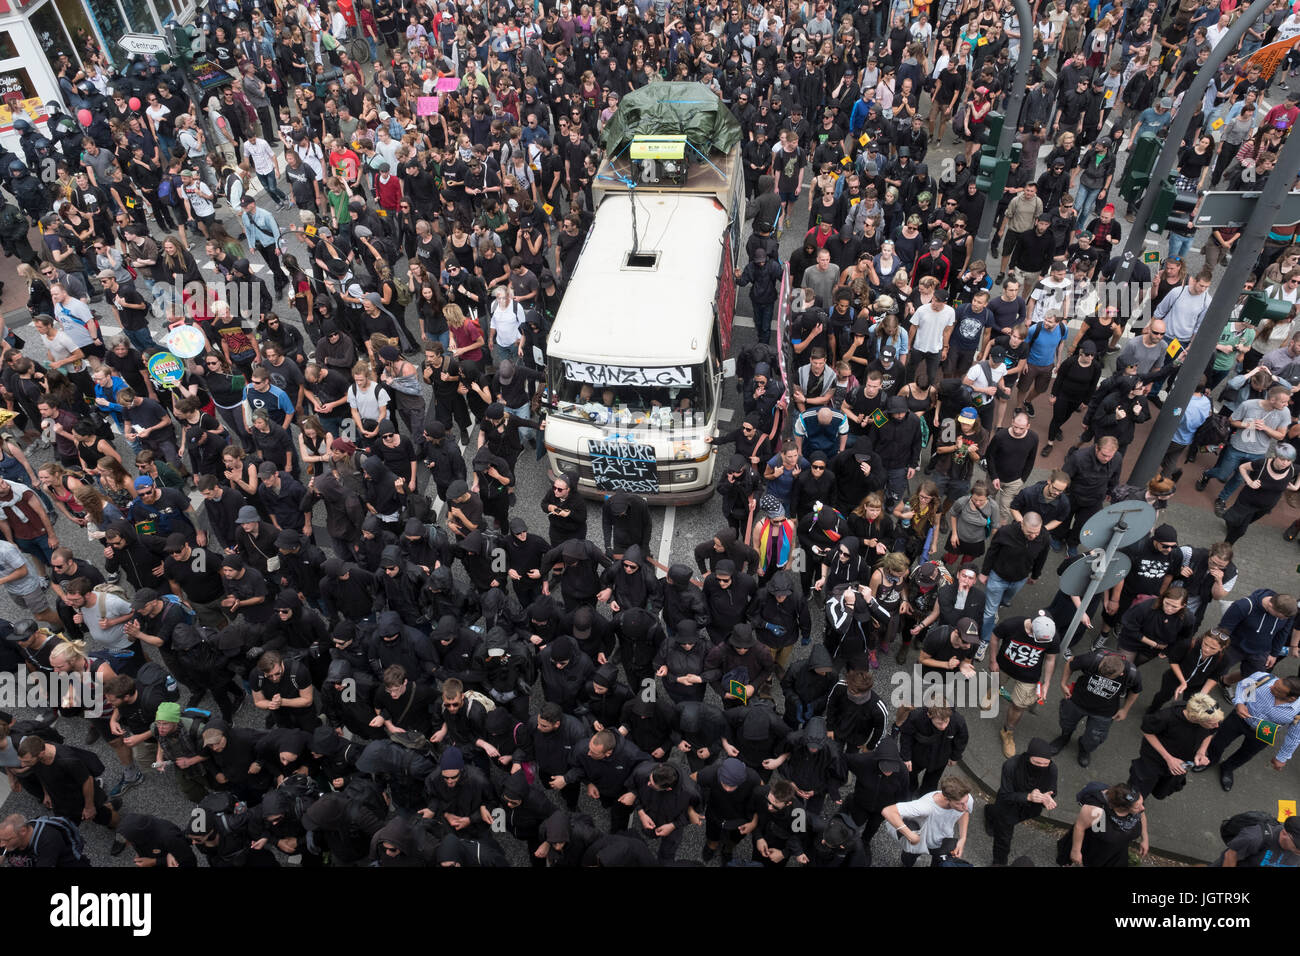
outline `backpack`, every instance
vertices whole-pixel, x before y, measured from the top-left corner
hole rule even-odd
[[[112,595],[129,604],[130,600],[126,592],[120,585],[109,583],[95,585],[93,589],[95,593]]]
[[[157,191],[158,198],[166,204],[174,207],[183,204],[180,195],[181,188],[174,175],[166,173],[160,182]]]
[[[11,737],[21,743],[23,738],[35,735],[47,743],[61,744],[65,742],[63,736],[55,727],[53,721],[43,722],[33,719],[25,719],[14,722],[9,731]]]
[[[215,791],[208,794],[194,808],[202,813],[191,813],[191,832],[197,832],[193,828],[198,821],[203,821],[203,833],[217,831],[226,834],[231,833],[235,827],[236,818],[244,814],[247,808],[245,803],[236,800],[233,794],[228,791]]]
[[[30,821],[33,828],[32,845],[37,845],[47,828],[62,832],[66,838],[74,857],[79,861],[86,858],[84,838],[78,828],[65,818],[56,816],[42,816]]]
[[[468,690],[463,693],[467,699],[478,702],[484,709],[485,713],[489,713],[496,709],[497,704],[487,696],[479,691]]]
[[[173,604],[180,607],[185,615],[183,623],[193,625],[197,617],[196,612],[178,596],[174,594],[168,593],[162,595],[162,600],[166,603]]]
[[[406,280],[399,278],[394,278],[393,283],[395,291],[395,298],[398,305],[404,308],[412,301],[412,292],[410,287]]]
[[[341,793],[348,803],[349,820],[353,820],[353,809],[359,807],[367,808],[381,820],[387,819],[389,812],[388,804],[384,797],[383,788],[373,780],[360,776],[353,776],[348,780]]]
[[[1268,812],[1256,810],[1240,812],[1222,821],[1218,833],[1225,844],[1229,843],[1243,830],[1253,826],[1259,826],[1264,829],[1266,838],[1271,842],[1282,827]]]
[[[289,774],[278,789],[280,794],[290,802],[295,820],[301,820],[304,814],[319,797],[320,793],[310,776],[302,774]]]
[[[1091,803],[1089,798],[1098,798],[1102,801],[1100,805],[1105,808],[1107,804],[1103,795],[1109,785],[1098,781],[1089,781],[1076,795],[1076,799],[1080,806],[1098,805],[1094,803]]]
[[[176,679],[158,663],[151,661],[141,666],[134,678],[136,687],[146,711],[155,710],[159,703],[179,701],[180,689]]]
[[[1225,445],[1231,437],[1230,415],[1221,410],[1211,414],[1197,429],[1193,437],[1192,446],[1197,449],[1204,448],[1212,448]]]

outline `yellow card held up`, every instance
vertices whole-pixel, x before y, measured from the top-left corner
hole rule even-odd
[[[544,203],[542,207],[544,211],[548,216],[552,215],[554,211],[554,207],[552,205]]]
[[[1170,343],[1166,350],[1167,354],[1172,358],[1176,357],[1177,355],[1182,349],[1181,343],[1177,339],[1173,339]]]
[[[1278,800],[1278,813],[1277,818],[1278,822],[1285,822],[1288,818],[1296,815],[1297,811],[1297,802],[1294,800]]]

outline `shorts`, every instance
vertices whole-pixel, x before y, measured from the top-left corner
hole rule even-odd
[[[799,193],[782,191],[779,194],[781,199],[784,204],[790,204],[796,202]]]
[[[1007,678],[1006,685],[1010,695],[1010,700],[1013,705],[1023,708],[1029,708],[1035,706],[1038,699],[1037,684]]]
[[[1029,364],[1021,379],[1019,388],[1022,392],[1027,393],[1032,390],[1036,390],[1041,394],[1046,392],[1050,388],[1053,369],[1053,364],[1042,366]]]
[[[52,610],[52,602],[48,591],[42,588],[38,588],[30,592],[23,594],[10,594],[14,601],[20,606],[33,613],[46,612]]]

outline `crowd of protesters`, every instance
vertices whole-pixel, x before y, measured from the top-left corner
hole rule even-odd
[[[192,103],[175,71],[140,62],[119,75],[91,48],[60,60],[62,99],[1,163],[0,241],[27,283],[36,349],[6,328],[1,382],[10,430],[0,447],[0,582],[25,615],[5,624],[4,668],[64,676],[68,694],[37,714],[0,715],[0,766],[50,813],[0,819],[0,843],[11,866],[89,865],[80,825],[106,825],[141,866],[503,865],[517,843],[535,867],[693,862],[868,866],[877,833],[897,844],[903,863],[961,864],[978,796],[951,768],[968,747],[968,722],[955,701],[887,700],[873,689],[883,654],[952,682],[997,674],[1003,694],[1000,786],[980,812],[997,864],[1008,864],[1015,825],[1077,798],[1059,790],[1056,761],[1083,723],[1075,759],[1084,768],[1149,682],[1159,682],[1127,780],[1080,791],[1078,819],[1043,865],[1121,866],[1148,849],[1145,801],[1175,796],[1194,772],[1216,767],[1222,788],[1276,736],[1270,762],[1281,771],[1300,742],[1300,678],[1273,674],[1300,641],[1293,594],[1238,586],[1232,543],[1299,486],[1293,394],[1300,388],[1300,334],[1287,322],[1230,322],[1158,476],[1144,488],[1120,483],[1126,454],[1196,332],[1240,231],[1214,229],[1196,272],[1187,267],[1193,236],[1172,235],[1161,268],[1135,270],[1143,295],[1113,309],[1094,290],[1117,269],[1121,163],[1144,132],[1163,136],[1173,115],[1195,114],[1176,164],[1190,188],[1260,186],[1300,109],[1275,99],[1295,54],[1266,78],[1248,56],[1266,42],[1300,35],[1300,17],[1279,0],[1230,55],[1199,104],[1182,95],[1238,13],[1236,6],[1039,2],[1032,39],[1021,35],[1008,0],[774,4],[544,3],[535,8],[356,0],[318,6],[226,2],[198,12],[206,53],[232,81]],[[749,288],[758,341],[741,355],[743,419],[716,443],[723,526],[695,548],[695,565],[654,561],[648,503],[622,491],[588,504],[570,474],[533,489],[515,478],[525,447],[543,456],[546,401],[538,358],[590,225],[602,130],[629,91],[667,79],[704,83],[737,118],[752,226],[737,282]],[[1197,548],[1164,519],[1127,551],[1135,570],[1091,605],[1066,646],[1078,601],[1061,592],[1040,612],[1005,611],[1023,587],[1080,559],[1080,530],[1106,503],[1136,498],[1163,509],[1188,462],[1207,444],[1223,450],[1196,485],[1220,480],[1221,542]],[[972,165],[1021,55],[1033,58],[1017,131],[1023,149],[1000,196],[981,193]],[[1298,828],[1242,819],[1222,865],[1295,865]],[[202,809],[183,826],[120,807],[147,772],[161,772]],[[1252,286],[1300,303],[1295,227],[1273,227]],[[148,365],[188,324],[205,343],[166,389]],[[783,269],[805,293],[788,326],[790,364],[769,344]],[[1055,696],[1059,733],[1016,743],[1019,718]],[[996,202],[995,245],[985,261],[970,256],[985,202]],[[120,776],[68,738],[83,726],[112,749]],[[1035,483],[1030,473],[1070,433],[1065,463]],[[520,495],[540,500],[546,528],[511,515]],[[778,239],[807,233],[787,258]]]

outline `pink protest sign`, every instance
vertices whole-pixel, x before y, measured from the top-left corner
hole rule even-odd
[[[455,77],[440,77],[437,81],[436,88],[438,92],[455,92],[459,85],[459,79]]]
[[[419,97],[417,101],[417,115],[422,116],[428,116],[438,114],[438,97]]]

